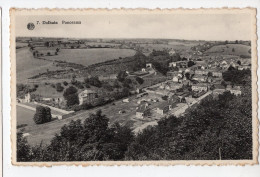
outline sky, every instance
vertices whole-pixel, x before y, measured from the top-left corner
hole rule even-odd
[[[159,14],[97,14],[75,15],[66,16],[56,15],[16,15],[15,20],[16,37],[54,37],[77,38],[158,38],[175,39],[198,40],[251,40],[251,26],[252,26],[250,14],[243,13],[233,14],[172,14]],[[37,25],[37,21],[57,21],[59,25],[45,25],[41,24]],[[81,25],[75,24],[61,24],[62,20],[67,21],[81,21]],[[30,22],[35,24],[35,30],[28,30],[26,25]]]

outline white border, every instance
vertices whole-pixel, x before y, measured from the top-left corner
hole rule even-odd
[[[55,0],[4,0],[0,1],[0,5],[2,8],[2,34],[3,64],[2,68],[3,78],[3,121],[4,161],[4,176],[9,177],[20,176],[33,177],[60,176],[64,177],[77,176],[104,176],[108,177],[125,176],[181,176],[204,177],[213,176],[230,177],[234,176],[249,177],[254,177],[259,176],[260,169],[260,165],[248,166],[224,166],[220,167],[214,166],[207,167],[193,166],[186,166],[156,167],[152,166],[132,167],[121,166],[119,167],[77,167],[73,166],[71,167],[59,166],[50,168],[42,167],[19,167],[11,165],[11,155],[10,132],[10,66],[9,33],[9,27],[10,23],[9,12],[9,7],[24,8],[53,8],[57,7],[62,8],[131,8],[177,8],[181,7],[186,8],[202,8],[239,7],[256,7],[260,11],[260,0],[229,0],[228,2],[223,0],[180,0],[162,0],[158,1],[152,0],[133,0],[129,1],[117,0],[100,0],[96,1],[90,0]],[[260,20],[260,16],[259,12],[257,16]],[[257,23],[259,27],[260,25],[259,19]],[[259,48],[258,50],[258,58],[259,56]],[[258,76],[260,73],[258,69]],[[258,87],[258,93],[260,90]]]

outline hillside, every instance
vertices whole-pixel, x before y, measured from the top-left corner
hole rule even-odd
[[[238,56],[243,55],[249,57],[250,57],[250,55],[249,51],[251,48],[251,47],[246,45],[240,44],[228,44],[224,45],[220,45],[214,46],[204,52],[207,54],[212,54],[216,53],[228,55],[236,55]]]

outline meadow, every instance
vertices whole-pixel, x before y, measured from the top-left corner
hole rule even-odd
[[[220,45],[214,46],[206,51],[205,53],[208,54],[213,54],[215,53],[220,54],[231,55],[235,55],[239,56],[241,55],[250,56],[250,53],[247,51],[249,51],[251,47],[246,45],[240,44],[229,44],[225,45]]]
[[[29,48],[22,48],[16,50],[16,71],[17,83],[23,83],[29,78],[40,73],[46,72],[47,70],[47,68],[50,71],[56,70],[61,68],[57,67],[51,62],[44,60],[34,58],[32,53],[29,50]]]
[[[43,56],[47,59],[65,61],[78,64],[83,64],[81,65],[87,66],[98,63],[103,62],[108,60],[117,59],[120,57],[124,58],[125,57],[133,56],[136,52],[134,50],[128,49],[122,49],[102,48],[95,48],[93,49],[61,49],[58,55],[53,55],[54,51],[52,51],[51,56]]]
[[[192,49],[190,48],[199,44],[203,44],[203,42],[191,41],[171,41],[167,44],[142,44],[139,46],[146,48],[144,49],[149,49],[150,51],[152,50],[156,50],[171,49],[171,48],[177,51],[184,51]]]
[[[35,113],[36,112],[31,110],[18,106],[16,106],[17,121],[17,125],[27,124],[28,125],[33,125],[35,124],[33,120],[33,117]]]

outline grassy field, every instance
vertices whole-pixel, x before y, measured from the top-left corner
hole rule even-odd
[[[124,58],[125,57],[133,56],[136,52],[134,50],[128,49],[121,49],[103,48],[97,48],[93,49],[62,49],[59,53],[58,55],[49,56],[45,56],[46,59],[57,60],[65,61],[83,65],[88,66],[92,64],[103,62],[108,60],[117,59],[120,57]],[[53,55],[54,51],[50,51]]]
[[[251,47],[246,45],[238,44],[229,44],[225,45],[218,45],[211,48],[206,51],[205,53],[210,54],[219,53],[217,54],[232,55],[238,55],[236,56],[243,55],[250,56],[249,52],[248,52]],[[234,51],[231,50],[234,48]]]
[[[192,42],[186,41],[183,42],[179,41],[173,41],[166,44],[142,44],[139,46],[146,48],[150,50],[160,50],[172,48],[172,49],[180,51],[189,50],[192,46],[196,46],[196,45],[200,44],[200,43],[196,41]]]
[[[29,50],[29,48],[22,48],[16,50],[16,65],[17,77],[17,81],[18,83],[22,83],[28,78],[43,72],[46,72],[47,69],[51,70],[49,71],[60,69],[52,64],[53,63],[48,61],[37,59],[35,59],[32,54]]]
[[[35,125],[34,120],[33,122],[33,117],[35,113],[34,111],[18,106],[16,106],[17,114],[17,125],[27,124],[28,125]]]

